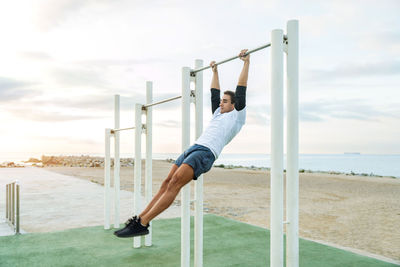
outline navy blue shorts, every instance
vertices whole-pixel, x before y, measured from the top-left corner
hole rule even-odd
[[[212,153],[210,149],[202,145],[194,144],[183,152],[176,160],[174,164],[175,164],[179,167],[182,163],[186,163],[192,167],[194,171],[194,176],[193,180],[197,180],[197,179],[201,174],[205,173],[210,170],[215,160],[214,154]]]

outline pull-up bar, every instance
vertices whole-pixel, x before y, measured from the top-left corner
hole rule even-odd
[[[147,109],[145,108],[149,107],[167,102],[181,98],[183,97],[182,96],[178,96],[150,104],[143,105],[142,108],[143,109]],[[271,46],[271,43],[267,43],[267,44],[251,50],[246,53],[245,56],[254,52],[261,50],[270,46]],[[194,77],[195,73],[211,68],[210,66],[206,66],[199,69],[193,70],[191,70],[190,75]],[[222,64],[233,60],[239,58],[239,56],[236,56],[229,58],[216,63],[214,64],[216,65],[220,65]],[[287,38],[288,37],[284,36],[283,41],[287,40]]]
[[[142,106],[142,109],[147,109],[145,108],[149,107],[160,104],[174,100],[181,98],[183,97],[181,96],[177,96],[175,97],[174,97],[167,99],[157,102],[148,104]]]
[[[123,128],[115,129],[111,129],[111,133],[113,134],[115,132],[126,130],[136,129],[134,128],[136,127],[129,127],[127,128]]]
[[[271,43],[268,43],[264,45],[249,51],[245,54],[245,56],[252,53],[268,47],[271,46]],[[219,65],[233,60],[239,58],[239,56],[235,56],[230,58],[229,58],[216,63],[215,64],[215,65]],[[190,72],[191,76],[194,76],[195,73],[205,70],[209,68],[211,68],[211,66],[207,66],[199,69],[193,70],[192,69],[191,74]]]

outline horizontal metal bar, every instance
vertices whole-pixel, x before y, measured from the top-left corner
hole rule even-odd
[[[251,50],[246,53],[245,56],[252,53],[268,47],[271,46],[271,43],[268,43],[264,45],[257,48]],[[234,56],[236,57],[233,57],[223,60],[219,62],[215,63],[215,65],[219,65],[233,60],[239,58],[239,56]],[[201,71],[205,70],[209,68],[211,68],[211,66],[207,66],[202,68],[194,70],[191,71],[191,75]]]
[[[111,133],[118,132],[119,131],[128,130],[135,129],[135,127],[131,127],[127,128],[123,128],[115,129],[111,129]]]
[[[167,99],[157,102],[149,104],[143,105],[143,109],[147,109],[145,108],[160,104],[174,100],[181,98],[183,96],[178,96],[174,97]]]

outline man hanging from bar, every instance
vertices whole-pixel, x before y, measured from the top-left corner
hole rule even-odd
[[[145,235],[149,233],[149,222],[169,207],[173,202],[183,186],[184,186],[192,180],[196,180],[200,175],[209,171],[223,149],[239,132],[245,123],[246,115],[245,101],[249,67],[250,61],[250,54],[246,55],[247,49],[243,49],[239,54],[239,58],[244,61],[243,67],[239,77],[236,92],[229,91],[225,91],[222,99],[220,99],[220,87],[217,66],[213,60],[210,64],[213,74],[211,85],[211,100],[213,117],[206,129],[193,145],[183,152],[177,159],[173,165],[167,177],[163,182],[158,192],[139,216],[136,215],[126,221],[125,227],[114,232],[116,236],[123,238]]]

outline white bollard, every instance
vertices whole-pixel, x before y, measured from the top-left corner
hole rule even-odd
[[[135,150],[134,173],[134,214],[138,215],[141,210],[141,153],[141,144],[142,124],[141,120],[142,110],[142,104],[136,104],[135,107]],[[133,247],[138,249],[141,245],[141,236],[133,237]]]
[[[181,267],[190,267],[190,201],[190,183],[182,187],[181,194]],[[190,67],[183,67],[182,70],[182,153],[190,146]]]
[[[10,200],[9,202],[10,194],[10,188],[9,184],[6,184],[6,219],[8,223],[10,216]]]
[[[107,128],[106,130],[105,128],[105,153],[104,168],[105,174],[104,172],[105,177],[104,182],[104,229],[110,229],[110,207],[111,209],[110,200],[110,149],[110,145],[111,129]]]
[[[195,183],[195,222],[194,229],[195,233],[194,242],[194,267],[203,267],[203,175],[200,175]],[[195,79],[195,120],[196,126],[195,131],[195,139],[199,138],[203,131],[203,72],[197,72]],[[195,69],[203,68],[203,61],[198,58],[195,62]]]
[[[15,223],[15,182],[14,182],[12,183],[11,184],[11,189],[12,187],[11,192],[12,197],[11,208],[12,212],[10,213],[12,214],[11,217],[11,224],[14,225]]]
[[[270,259],[270,266],[277,267],[283,266],[283,31],[279,29],[272,31],[271,36],[271,122],[271,202]]]
[[[120,134],[117,130],[114,134],[114,205],[114,228],[119,228],[120,216]],[[115,100],[114,109],[115,109],[114,114],[114,129],[120,129],[120,98],[119,94],[114,96]]]
[[[20,185],[18,180],[16,180],[15,183],[16,189],[15,187],[16,193],[15,191],[16,196],[15,205],[16,205],[15,210],[16,208],[16,213],[15,230],[15,234],[19,234],[20,232]]]
[[[299,129],[298,108],[299,104],[298,95],[298,80],[299,50],[298,43],[299,45],[298,20],[292,20],[287,23],[287,36],[288,40],[287,55],[287,140],[287,158],[286,189],[286,203],[287,219],[290,223],[286,225],[286,261],[288,267],[299,267],[299,238],[298,227],[299,205],[298,201],[299,197],[299,184],[298,161],[299,146],[298,135]]]
[[[152,107],[147,107],[146,116],[146,153],[145,176],[145,189],[146,205],[149,204],[152,199]],[[146,104],[152,103],[152,82],[147,80],[146,85]],[[150,224],[149,230],[149,234],[145,236],[145,246],[152,246],[152,224]]]

